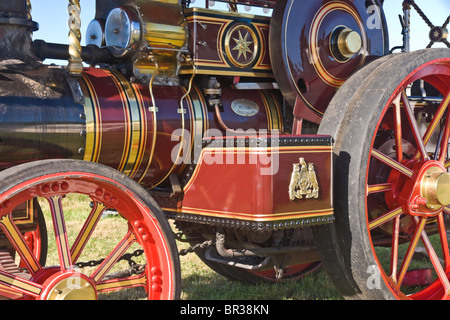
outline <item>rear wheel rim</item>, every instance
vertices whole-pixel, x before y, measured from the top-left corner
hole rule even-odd
[[[450,127],[449,105],[450,99],[450,70],[448,58],[440,61],[433,61],[423,65],[410,74],[397,88],[383,111],[372,139],[366,173],[366,199],[365,203],[367,220],[367,226],[373,254],[377,262],[383,281],[395,296],[399,298],[424,299],[447,299],[450,292],[450,285],[447,274],[450,270],[450,260],[445,222],[448,202],[445,198],[436,199],[435,193],[443,192],[445,197],[448,193],[436,183],[428,183],[429,176],[446,177],[449,165],[448,143],[438,143],[433,154],[429,150],[435,135],[440,136],[440,141],[449,141]],[[418,126],[423,123],[420,109],[411,107],[411,103],[406,94],[407,86],[420,78],[439,91],[443,98],[423,133]],[[422,272],[432,269],[432,275],[421,286],[406,286],[408,278],[414,273],[413,254],[420,243],[428,253],[428,261]],[[406,138],[414,145],[414,152],[409,154],[404,150]],[[431,233],[437,233],[438,240],[433,245],[430,239]],[[386,256],[386,251],[390,251],[387,261],[381,256]],[[390,129],[391,134],[387,140],[386,134]],[[387,149],[388,139],[392,142]],[[380,239],[385,240],[381,246]]]

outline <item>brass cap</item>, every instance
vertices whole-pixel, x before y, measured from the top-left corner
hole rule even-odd
[[[421,193],[423,197],[427,199],[427,206],[432,206],[436,205],[441,206],[446,206],[450,204],[450,174],[445,172],[432,170],[430,169],[425,175],[422,181],[421,186]]]
[[[74,275],[74,276],[64,279],[58,282],[51,288],[50,293],[47,298],[49,300],[96,300],[96,294],[95,290],[89,282],[85,279],[78,277]]]
[[[344,28],[340,33],[337,40],[338,49],[341,55],[347,58],[351,57],[360,51],[362,46],[362,41],[361,37],[358,32],[352,30],[348,28]]]
[[[443,205],[446,206],[450,204],[450,174],[448,173],[444,173],[437,179],[436,186],[436,193],[438,201]]]

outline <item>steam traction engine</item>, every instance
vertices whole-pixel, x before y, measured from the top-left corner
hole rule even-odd
[[[417,10],[430,26],[430,47],[437,42],[449,46],[447,22],[435,27],[413,0],[403,2],[404,41],[399,54],[390,51],[382,0],[278,0],[228,1],[228,10],[192,6],[194,1],[163,0],[99,0],[85,38],[86,46],[81,45],[80,1],[69,0],[69,46],[31,39],[39,25],[32,20],[30,0],[0,1],[0,291],[1,296],[10,299],[97,299],[100,294],[132,287],[143,287],[149,299],[171,299],[179,297],[181,278],[176,238],[190,243],[191,249],[212,269],[230,279],[247,282],[297,280],[323,266],[344,297],[368,299],[405,298],[448,298],[450,260],[446,230],[450,199],[450,176],[448,172],[450,50],[443,48],[409,52],[409,10]],[[412,256],[423,247],[424,259],[418,271]],[[68,60],[67,66],[45,65],[44,59]],[[263,8],[272,15],[256,15],[248,8]],[[108,213],[120,218],[100,219]]]

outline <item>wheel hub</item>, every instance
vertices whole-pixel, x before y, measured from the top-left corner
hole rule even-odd
[[[407,203],[409,207],[409,211],[412,215],[419,216],[428,216],[437,214],[441,211],[443,207],[450,204],[450,176],[439,162],[435,161],[429,161],[416,165],[419,167],[415,176],[415,179],[412,179],[410,183],[406,183],[404,191],[408,190]]]
[[[337,40],[337,47],[340,54],[347,59],[350,58],[360,51],[362,47],[362,39],[358,32],[348,28],[343,28],[339,33]]]
[[[44,299],[49,300],[97,300],[97,293],[95,288],[92,284],[90,280],[84,275],[80,273],[62,273],[55,276],[51,277],[46,281],[47,287],[44,294]]]
[[[434,167],[427,170],[424,175],[421,182],[421,196],[427,201],[426,204],[431,210],[439,206],[446,206],[450,204],[450,174],[442,172],[440,168]]]

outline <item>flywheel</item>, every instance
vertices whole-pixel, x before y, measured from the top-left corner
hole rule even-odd
[[[270,50],[273,72],[286,101],[295,109],[296,116],[318,122],[323,115],[331,99],[339,87],[358,69],[373,60],[388,53],[388,42],[386,22],[382,9],[382,3],[378,0],[365,1],[361,0],[351,1],[336,0],[330,1],[304,0],[283,0],[277,2],[273,15],[270,34]]]

